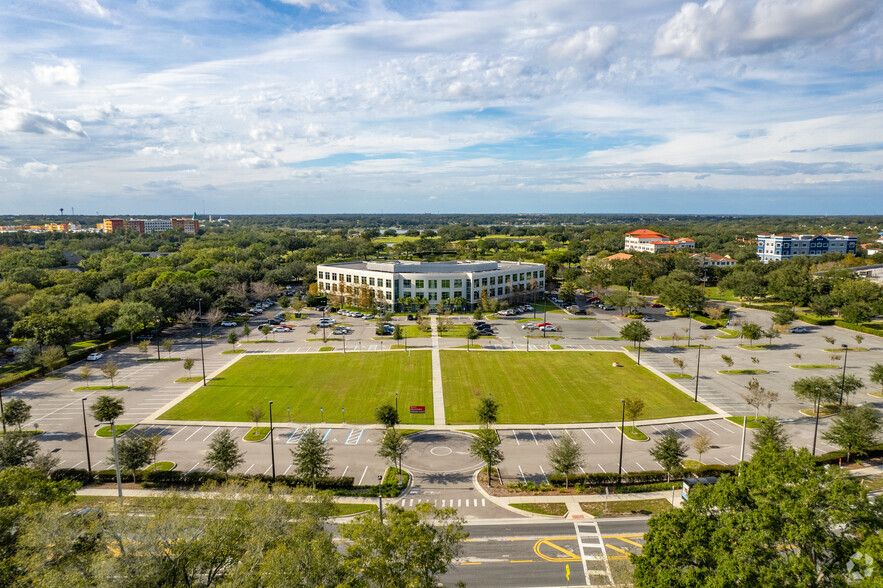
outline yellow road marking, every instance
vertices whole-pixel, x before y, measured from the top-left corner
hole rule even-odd
[[[604,544],[609,548],[624,554],[630,553],[626,551],[609,544],[609,543]]]
[[[534,563],[534,560],[510,560],[509,563]]]
[[[474,565],[481,565],[482,562],[461,562],[459,565],[463,566]]]
[[[638,547],[643,547],[643,545],[634,541],[632,541],[623,537],[616,537],[616,539],[618,539],[626,543],[628,543],[634,545]]]
[[[537,541],[534,546],[534,551],[538,556],[547,561],[553,562],[580,561],[580,558],[570,551],[565,549],[562,547],[550,542],[549,538]],[[541,545],[547,545],[563,553],[569,557],[566,558],[555,558],[547,556],[540,551]]]

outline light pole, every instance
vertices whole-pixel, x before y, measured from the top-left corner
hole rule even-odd
[[[842,344],[842,348],[844,351],[844,358],[842,370],[841,383],[840,399],[839,403],[841,406],[843,402],[843,398],[845,387],[845,375],[848,353],[848,345]],[[847,399],[847,406],[848,404],[848,397]]]
[[[81,399],[82,403],[82,408],[84,431],[84,436],[86,447],[86,453],[87,469],[90,474],[91,472],[91,462],[89,446],[88,437],[89,439],[89,434],[87,426],[85,404],[86,399],[85,397]]]
[[[115,419],[111,419],[110,423],[113,441],[113,451],[114,457],[116,478],[118,490],[118,494],[120,506],[122,506],[123,500],[120,469],[117,446],[117,438],[115,430]]]
[[[158,315],[155,319],[155,331],[157,351],[157,362],[161,361],[160,356],[160,351],[159,328],[159,324],[160,318]]]
[[[345,424],[345,408],[343,407],[341,408],[342,414],[342,423]]]
[[[688,343],[687,347],[689,348],[691,344],[691,339],[692,317],[692,310],[693,306],[691,304],[688,308],[689,312],[688,319]]]
[[[324,408],[322,407],[320,407],[320,415],[321,423],[324,423]]]
[[[270,438],[271,456],[272,478],[273,482],[275,482],[276,473],[275,464],[274,448],[273,433],[273,423],[272,412],[273,402],[272,399],[269,403],[269,412],[270,430],[269,434]]]
[[[200,344],[201,364],[203,376],[203,381],[204,387],[207,386],[206,378],[205,365],[204,357],[203,340],[203,336],[201,332],[199,334]]]
[[[748,415],[743,416],[743,429],[741,439],[740,463],[744,461],[745,442],[747,430]]]
[[[2,429],[3,433],[7,433],[6,432],[5,420],[3,418],[4,413],[2,397],[2,390],[0,390],[0,424],[2,424]]]
[[[622,469],[623,450],[624,436],[624,428],[625,406],[625,399],[621,399],[622,408],[621,431],[621,437],[619,459],[619,478],[617,483],[621,483]]]
[[[397,416],[398,414],[398,393],[396,393],[395,396],[395,405]]]
[[[699,369],[701,357],[701,353],[702,345],[700,344],[697,355],[697,363],[695,384],[694,397],[694,402],[698,402],[698,396],[699,374]]]
[[[813,442],[812,451],[812,455],[815,456],[816,452],[816,448],[817,434],[820,415],[820,408],[821,392],[819,388],[816,388],[816,417],[815,422]]]
[[[202,298],[197,298],[198,306],[199,304],[198,316],[198,320],[201,320],[201,304]]]
[[[379,509],[379,514],[381,525],[383,521],[382,491],[382,476],[378,475],[378,487]]]

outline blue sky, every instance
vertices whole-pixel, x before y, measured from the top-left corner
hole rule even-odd
[[[53,213],[58,210],[106,214],[413,212],[578,212],[883,214],[883,10],[877,0],[712,0],[702,3],[661,0],[476,0],[11,0],[0,3],[0,214]]]

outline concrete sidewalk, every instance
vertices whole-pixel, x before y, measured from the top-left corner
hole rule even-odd
[[[432,382],[433,404],[434,424],[436,427],[445,426],[446,422],[445,413],[443,388],[439,349],[440,347],[440,338],[438,332],[437,318],[436,315],[430,315],[430,319],[432,338],[432,348],[431,352],[432,370]]]

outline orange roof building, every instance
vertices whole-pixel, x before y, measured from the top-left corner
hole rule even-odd
[[[625,234],[625,251],[640,251],[652,253],[658,253],[664,251],[678,250],[684,248],[695,249],[695,243],[692,239],[686,238],[673,239],[666,235],[653,231],[645,229],[640,229]]]

